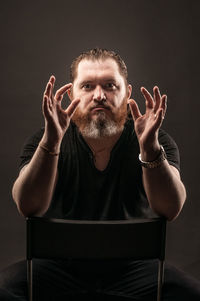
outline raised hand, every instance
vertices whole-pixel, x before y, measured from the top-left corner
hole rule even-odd
[[[51,76],[45,90],[43,98],[43,104],[42,108],[45,121],[45,143],[53,147],[60,143],[68,127],[72,116],[76,108],[80,101],[79,99],[74,99],[65,111],[61,106],[61,103],[64,96],[68,89],[70,89],[72,85],[71,83],[65,85],[56,91],[55,95],[53,94],[53,90],[55,82],[55,77]]]
[[[146,107],[145,114],[142,115],[135,100],[131,99],[129,100],[129,104],[131,111],[132,117],[134,121],[135,130],[140,146],[140,148],[146,152],[159,148],[158,137],[158,131],[163,121],[166,112],[166,108],[167,96],[165,95],[161,95],[158,87],[156,85],[153,89],[153,96],[142,86],[141,91],[146,101]]]

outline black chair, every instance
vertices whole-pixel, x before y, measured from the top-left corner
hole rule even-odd
[[[157,301],[161,301],[161,293],[164,276],[165,243],[166,237],[166,220],[163,218],[141,219],[110,221],[66,220],[62,219],[51,219],[39,217],[27,218],[27,271],[29,295],[29,301],[33,300],[32,258],[54,259],[81,258],[89,259],[94,258],[98,259],[119,258],[129,258],[136,260],[159,259]]]

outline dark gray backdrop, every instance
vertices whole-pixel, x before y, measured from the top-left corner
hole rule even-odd
[[[55,74],[57,81],[56,88],[68,81],[68,69],[72,59],[81,52],[97,46],[108,48],[119,52],[128,65],[130,82],[133,86],[133,96],[144,109],[144,102],[140,92],[140,87],[144,86],[151,90],[154,85],[158,85],[163,93],[168,94],[168,111],[163,126],[175,139],[180,149],[181,159],[182,178],[187,188],[187,201],[181,214],[176,220],[168,225],[167,258],[172,263],[200,279],[200,240],[199,230],[200,224],[199,213],[200,209],[199,192],[199,113],[200,109],[199,98],[199,51],[198,47],[199,37],[200,0],[123,0],[45,1],[9,0],[1,3],[0,15],[1,27],[1,67],[0,71],[1,85],[1,138],[0,158],[1,162],[0,177],[0,269],[17,260],[23,258],[25,254],[25,227],[24,220],[18,213],[12,200],[11,193],[12,184],[18,173],[18,158],[20,150],[25,139],[43,124],[41,109],[42,95],[47,81],[50,75]]]

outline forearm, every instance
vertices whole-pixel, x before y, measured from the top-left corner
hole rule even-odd
[[[53,90],[55,82],[55,77],[51,76],[48,82],[44,93],[42,107],[45,123],[45,129],[44,134],[29,164],[22,170],[14,184],[12,192],[13,198],[17,205],[19,211],[23,216],[38,215],[43,215],[49,207],[53,194],[57,179],[57,175],[58,155],[52,155],[58,152],[59,154],[61,142],[65,133],[69,126],[70,120],[80,101],[80,99],[73,100],[66,110],[63,110],[61,106],[61,102],[65,93],[71,88],[72,84],[67,84],[56,91],[55,96]],[[45,146],[52,154],[49,153],[39,146],[41,145]]]
[[[58,156],[54,156],[48,153],[43,149],[39,146],[38,146],[29,164],[22,170],[14,184],[12,192],[13,198],[17,206],[20,213],[25,216],[36,215],[43,215],[47,210],[50,204],[52,198],[57,177],[57,172]],[[53,150],[59,151],[59,146]],[[41,144],[44,142],[42,138]]]
[[[167,96],[160,94],[159,88],[156,85],[153,89],[153,96],[142,86],[141,90],[146,102],[146,109],[145,114],[142,115],[137,104],[133,99],[129,100],[131,112],[134,122],[134,126],[140,148],[140,160],[142,161],[143,177],[143,184],[150,205],[154,211],[170,220],[174,219],[180,212],[185,201],[186,195],[185,189],[177,169],[168,163],[164,151],[160,145],[158,140],[159,130],[165,117],[167,105]]]
[[[180,178],[178,170],[174,167],[169,165],[169,164],[166,160],[161,163],[161,165],[156,168],[147,168],[143,167],[143,182],[146,194],[150,205],[153,210],[160,215],[165,216],[168,220],[172,220],[177,217],[180,212],[185,201],[186,196],[186,192],[183,184]]]

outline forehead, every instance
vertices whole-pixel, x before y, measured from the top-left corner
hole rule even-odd
[[[118,65],[114,59],[108,58],[109,59],[101,60],[103,59],[98,60],[94,60],[84,59],[78,64],[77,71],[77,75],[76,80],[78,81],[87,80],[103,79],[112,78],[118,80],[124,79],[123,78],[121,74],[120,74]]]

